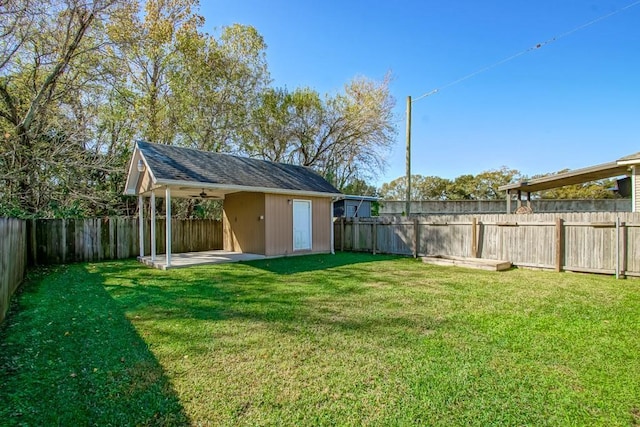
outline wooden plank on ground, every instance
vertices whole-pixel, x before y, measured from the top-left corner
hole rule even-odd
[[[508,270],[512,265],[511,261],[499,260],[494,260],[478,258],[472,258],[452,256],[437,255],[435,256],[428,256],[422,257],[422,261],[427,264],[447,266],[456,266],[492,271],[501,271]]]

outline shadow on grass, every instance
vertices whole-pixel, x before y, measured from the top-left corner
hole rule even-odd
[[[243,319],[259,321],[277,321],[281,322],[304,321],[313,310],[308,301],[309,297],[330,299],[360,296],[368,290],[356,279],[360,274],[365,281],[371,274],[367,267],[359,268],[355,265],[398,258],[393,256],[343,253],[336,255],[316,255],[259,260],[230,264],[211,265],[166,271],[144,268],[134,262],[93,265],[98,276],[106,278],[104,285],[113,298],[130,313],[135,313],[137,322],[170,318],[208,320]],[[292,275],[296,273],[313,273],[313,279],[306,275],[291,278],[286,287],[282,285],[281,275]],[[350,280],[344,280],[346,271],[332,268],[350,266],[347,274]]]
[[[190,347],[196,347],[198,338],[209,340],[207,334],[192,327],[190,321],[214,321],[237,320],[276,325],[281,332],[299,333],[300,328],[321,326],[355,333],[386,329],[394,330],[416,324],[418,329],[437,327],[432,319],[417,319],[402,315],[396,319],[379,318],[366,310],[356,316],[346,307],[350,305],[361,306],[371,288],[363,285],[376,275],[366,263],[397,259],[397,256],[386,256],[357,253],[340,253],[335,255],[315,255],[251,261],[233,264],[210,265],[165,271],[142,267],[137,262],[93,264],[94,272],[103,278],[105,289],[134,319],[134,323],[145,323],[144,327],[167,337],[171,336]],[[342,312],[352,313],[347,318]],[[167,321],[176,322],[169,327]],[[185,334],[193,334],[185,340]]]
[[[400,257],[396,255],[373,255],[369,253],[345,252],[339,252],[333,255],[327,254],[295,256],[248,261],[242,262],[254,267],[278,274],[291,274],[323,270],[350,265],[395,259]]]
[[[100,275],[86,275],[84,264],[54,268],[29,279],[0,330],[0,420],[3,425],[186,425],[189,421],[176,395],[161,366],[126,317],[121,307],[105,290]]]

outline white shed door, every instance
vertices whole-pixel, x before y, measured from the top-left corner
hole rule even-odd
[[[311,229],[311,201],[305,200],[293,200],[293,250],[311,250],[311,238],[312,234]]]

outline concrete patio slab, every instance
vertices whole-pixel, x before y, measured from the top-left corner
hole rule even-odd
[[[163,270],[178,268],[183,268],[200,265],[236,262],[263,259],[267,257],[256,254],[245,253],[220,250],[213,250],[211,251],[180,253],[175,253],[171,255],[171,264],[168,268],[166,264],[166,259],[164,254],[157,255],[155,261],[152,261],[150,256],[138,257],[139,261],[146,265]]]

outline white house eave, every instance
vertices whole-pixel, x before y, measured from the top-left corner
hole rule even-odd
[[[196,189],[208,189],[217,190],[230,193],[237,192],[254,192],[276,194],[285,194],[315,197],[337,197],[342,195],[339,193],[317,192],[311,191],[295,190],[253,186],[227,185],[222,185],[213,183],[195,182],[191,181],[173,180],[162,179],[156,180],[154,178],[154,184],[158,186],[171,186],[190,187]]]
[[[621,166],[629,166],[640,165],[640,159],[635,159],[631,160],[627,160],[617,161],[617,164]]]

